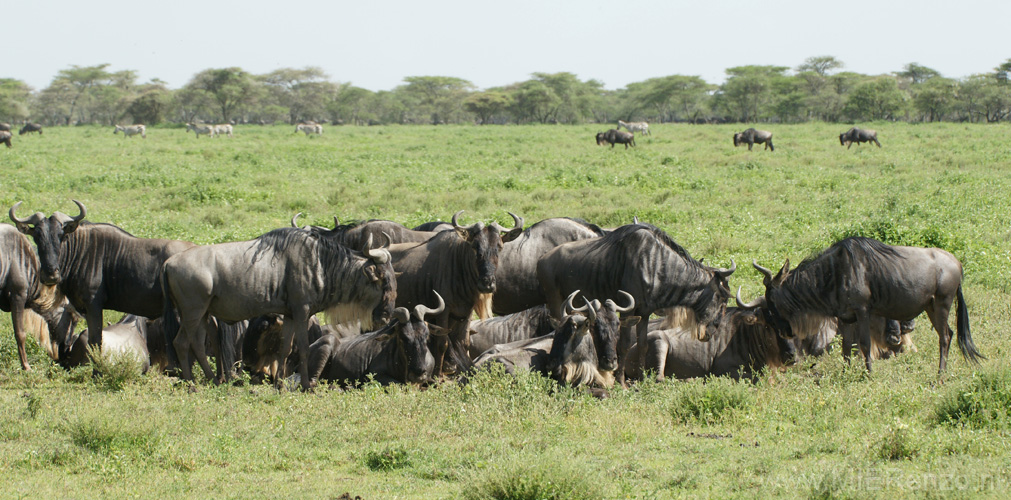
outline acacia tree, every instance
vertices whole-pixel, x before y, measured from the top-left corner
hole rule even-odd
[[[671,121],[679,117],[683,119],[697,119],[699,114],[703,109],[710,92],[714,87],[698,76],[671,75],[663,77],[654,78],[628,85],[628,99],[634,103],[638,109],[648,109],[655,113],[660,122]]]
[[[463,104],[465,110],[476,115],[482,125],[490,123],[493,117],[506,109],[511,102],[510,96],[504,92],[496,90],[490,90],[486,91],[473,93],[466,98]]]
[[[307,67],[302,69],[283,68],[261,76],[260,79],[264,84],[273,103],[288,108],[289,122],[294,123],[308,119],[317,120],[325,114],[328,105],[335,99],[340,86],[330,81],[328,76],[320,67]]]
[[[758,66],[752,65],[735,67],[725,70],[728,78],[720,88],[716,104],[740,121],[745,122],[754,122],[768,114],[775,97],[773,90],[774,81],[785,77],[784,72],[789,68],[780,66]]]
[[[883,76],[857,85],[849,95],[844,109],[845,113],[853,119],[874,120],[893,119],[902,111],[905,104],[905,94],[899,89],[894,77]]]
[[[259,95],[259,88],[252,75],[237,67],[217,69],[208,69],[196,74],[184,88],[203,91],[208,93],[216,104],[223,122],[228,122],[240,107],[254,103]]]
[[[15,122],[21,121],[27,119],[30,115],[29,110],[29,106],[32,96],[32,88],[22,81],[14,79],[4,78],[0,80],[0,121]]]
[[[414,102],[419,115],[429,115],[431,124],[449,123],[459,121],[460,115],[463,108],[463,102],[471,89],[475,88],[471,82],[460,78],[441,76],[414,76],[403,78],[407,85],[398,87],[397,91],[402,92],[407,99]]]
[[[934,77],[916,86],[914,96],[912,101],[915,108],[928,121],[940,120],[950,112],[956,97],[956,81],[941,77]]]

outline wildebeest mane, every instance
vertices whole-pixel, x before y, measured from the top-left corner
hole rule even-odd
[[[632,233],[639,230],[645,229],[667,247],[683,258],[687,262],[699,268],[704,266],[689,255],[687,250],[676,242],[662,230],[650,224],[640,222],[635,224],[630,224],[618,227],[613,231],[602,236],[605,241],[620,241]]]
[[[318,243],[321,251],[319,257],[324,268],[337,261],[345,260],[351,251],[339,243],[336,239],[325,237],[313,231],[305,231],[295,228],[279,228],[264,234],[257,238],[252,262],[255,263],[263,253],[268,252],[275,259],[286,252],[296,248],[304,253],[305,258],[310,256],[314,246],[309,242],[313,240]]]

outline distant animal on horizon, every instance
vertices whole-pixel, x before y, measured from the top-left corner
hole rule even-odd
[[[0,131],[0,143],[5,143],[8,148],[12,148],[12,134],[8,131]]]
[[[630,133],[640,132],[643,136],[647,135],[651,135],[648,122],[643,121],[639,122],[625,122],[619,119],[617,129],[626,128]]]
[[[18,135],[23,135],[27,133],[36,132],[42,135],[43,133],[41,125],[36,123],[28,123],[21,128]]]
[[[761,130],[757,130],[753,128],[750,128],[742,132],[734,134],[733,140],[735,148],[743,144],[748,144],[748,150],[751,151],[752,147],[755,143],[761,144],[765,143],[765,148],[774,151],[774,147],[772,141],[772,132]]]
[[[219,124],[213,126],[214,130],[214,136],[216,137],[222,135],[226,135],[229,137],[233,137],[233,126],[230,124]]]
[[[140,124],[136,125],[126,126],[115,125],[114,135],[122,132],[125,137],[130,137],[136,135],[140,135],[141,137],[146,139],[146,129],[145,125]]]
[[[839,136],[840,144],[847,146],[847,150],[855,143],[874,142],[880,149],[881,145],[877,138],[877,132],[874,130],[866,129],[862,129],[855,127],[853,127]]]
[[[607,143],[611,144],[612,149],[617,142],[625,145],[625,149],[628,149],[629,145],[635,147],[634,134],[629,132],[620,131],[616,129],[611,129],[605,132],[601,132],[596,135],[596,142],[598,146]]]
[[[203,134],[213,137],[216,135],[215,126],[211,125],[187,123],[186,126],[186,131],[188,132],[192,130],[195,134],[196,138]]]

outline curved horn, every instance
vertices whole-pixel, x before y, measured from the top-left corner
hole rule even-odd
[[[338,218],[335,214],[335,216],[333,216],[334,222],[334,230],[336,230],[340,225],[340,223]]]
[[[380,245],[379,249],[385,249],[389,247],[392,243],[392,240],[390,236],[385,232],[381,232],[381,233],[384,238],[384,243]]]
[[[511,212],[507,212],[514,220],[514,228],[512,229],[522,229],[524,225],[524,219]]]
[[[362,252],[374,261],[380,264],[385,264],[390,261],[391,256],[386,247],[389,243],[389,236],[383,233],[386,239],[386,245],[376,249],[371,249],[372,240],[372,236],[370,233]]]
[[[15,214],[18,207],[24,202],[18,201],[10,208],[9,212],[9,216],[12,221],[19,224],[33,224],[32,219],[35,217],[23,218],[25,219],[18,218]]]
[[[629,302],[629,305],[625,307],[618,307],[613,300],[609,299],[604,303],[612,308],[613,308],[616,313],[628,312],[633,310],[636,302],[633,296],[627,292],[623,290],[619,290],[618,294],[626,296]]]
[[[758,264],[756,260],[753,260],[753,266],[765,276],[765,281],[771,281],[773,277],[772,271]]]
[[[731,259],[731,268],[723,268],[715,269],[714,271],[724,277],[727,277],[731,275],[735,272],[737,267],[734,259]]]
[[[407,309],[403,307],[399,307],[394,309],[393,318],[397,320],[401,324],[406,324],[410,322],[409,313]]]
[[[633,224],[639,224],[639,220],[637,216],[633,216]]]
[[[584,297],[584,301],[586,304],[584,307],[587,313],[587,318],[591,321],[596,321],[597,317],[597,313],[596,309],[593,303]]]
[[[739,307],[745,309],[754,309],[763,306],[765,302],[765,296],[760,296],[750,303],[745,304],[741,298],[741,289],[740,285],[738,291],[736,295],[736,301]]]
[[[572,303],[576,295],[580,293],[580,290],[577,289],[569,295],[564,303],[563,312],[566,315],[570,315],[575,312],[584,310],[586,309],[575,309]]]
[[[459,215],[463,213],[464,211],[465,210],[461,210],[457,212],[452,216],[451,221],[452,225],[456,228],[460,227],[457,220]]]
[[[296,222],[298,218],[302,215],[302,212],[298,212],[292,217],[291,222],[291,227],[296,228],[298,227]]]
[[[444,300],[439,293],[433,290],[438,299],[438,305],[434,310],[422,304],[415,305],[414,313],[419,321],[424,321],[424,317],[429,314],[435,315],[445,311],[445,304]]]
[[[78,207],[80,212],[79,215],[72,218],[73,222],[78,222],[85,218],[86,214],[86,209],[84,205],[80,201],[76,200],[72,200]]]

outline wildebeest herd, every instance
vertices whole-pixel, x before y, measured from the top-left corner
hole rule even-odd
[[[87,346],[130,352],[143,362],[192,381],[192,364],[199,364],[206,379],[221,382],[234,378],[236,368],[248,370],[252,379],[271,379],[278,385],[295,372],[303,390],[325,381],[348,385],[372,378],[383,383],[426,383],[460,376],[498,364],[507,372],[534,371],[565,384],[607,387],[653,374],[657,379],[723,375],[754,378],[763,368],[791,364],[799,350],[818,355],[837,332],[842,335],[844,356],[856,344],[870,369],[875,350],[898,353],[908,344],[909,327],[897,327],[925,311],[939,337],[940,371],[944,372],[952,332],[947,319],[954,305],[958,348],[974,364],[982,357],[972,340],[962,289],[962,266],[954,256],[941,249],[890,246],[868,238],[848,237],[792,269],[788,260],[777,273],[752,262],[764,278],[765,294],[746,304],[737,290],[737,308],[727,308],[736,263],[723,268],[703,264],[659,228],[637,221],[610,230],[579,219],[551,217],[524,228],[524,218],[514,214],[512,228],[478,222],[461,226],[458,211],[448,223],[436,221],[412,228],[384,219],[342,224],[335,216],[333,228],[292,223],[251,240],[199,246],[184,241],[138,238],[111,224],[89,222],[85,205],[75,200],[79,213],[19,216],[20,201],[8,210],[14,226],[0,225],[0,306],[11,313],[22,368],[29,369],[24,343],[30,329],[51,357],[67,368],[87,362]],[[133,315],[108,328],[102,324],[106,308]],[[87,331],[74,334],[79,314],[87,320]],[[316,314],[323,313],[328,323],[320,326]]]

